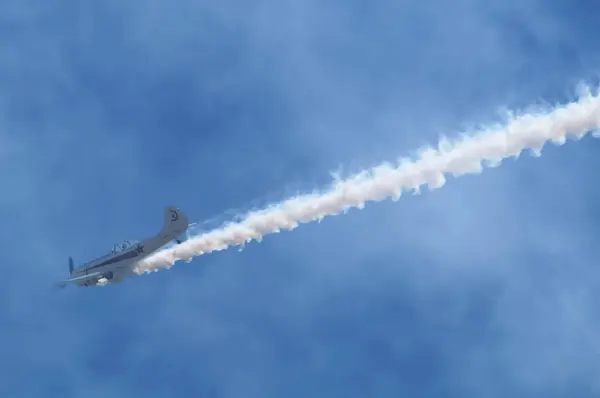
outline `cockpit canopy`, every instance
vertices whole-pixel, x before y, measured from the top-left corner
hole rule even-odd
[[[115,245],[112,250],[111,253],[117,253],[125,251],[129,249],[133,246],[138,243],[138,241],[126,240],[122,241],[124,242]]]

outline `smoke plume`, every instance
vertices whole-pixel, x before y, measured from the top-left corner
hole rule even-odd
[[[518,157],[524,149],[531,149],[534,155],[539,156],[544,145],[549,142],[562,146],[568,138],[579,139],[600,127],[600,98],[598,92],[593,93],[587,89],[582,91],[577,101],[547,109],[523,114],[518,116],[508,113],[505,124],[488,127],[472,135],[462,134],[462,138],[452,141],[442,137],[437,148],[421,148],[415,160],[404,158],[396,165],[386,163],[359,173],[345,180],[337,181],[326,191],[294,197],[259,211],[249,212],[241,222],[227,224],[214,230],[193,237],[179,245],[158,252],[138,264],[137,273],[156,271],[162,268],[169,268],[178,260],[190,261],[193,257],[245,244],[253,240],[260,241],[264,236],[286,230],[292,230],[301,224],[320,220],[327,216],[331,216],[346,212],[350,208],[363,208],[367,202],[376,202],[388,199],[398,200],[403,192],[418,192],[424,184],[432,191],[445,185],[447,175],[457,176],[482,173],[484,166],[497,168],[505,158]]]

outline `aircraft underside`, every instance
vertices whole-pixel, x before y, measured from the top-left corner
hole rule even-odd
[[[124,273],[117,273],[113,271],[105,271],[100,278],[93,280],[89,280],[79,285],[84,287],[95,286],[102,286],[106,285],[110,283],[118,283],[122,281],[125,277]]]

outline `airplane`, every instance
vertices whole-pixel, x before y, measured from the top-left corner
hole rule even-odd
[[[162,230],[155,236],[145,239],[140,242],[127,240],[120,244],[115,245],[109,254],[103,256],[79,266],[75,267],[73,259],[69,256],[69,271],[71,278],[59,282],[54,285],[62,288],[72,284],[82,287],[97,286],[122,282],[126,277],[135,275],[134,270],[137,263],[154,253],[171,241],[176,241],[179,245],[186,238],[180,238],[187,230],[189,225],[187,216],[178,208],[174,206],[169,206],[164,209],[164,218]]]

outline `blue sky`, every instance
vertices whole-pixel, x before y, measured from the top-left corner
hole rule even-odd
[[[498,119],[499,109],[569,101],[579,80],[595,81],[600,53],[592,1],[383,1],[157,1],[4,1],[0,7],[0,177],[4,190],[0,198],[3,287],[1,291],[0,394],[4,397],[367,397],[593,397],[600,393],[597,245],[599,192],[596,182],[599,143],[590,138],[561,148],[549,147],[540,159],[525,157],[479,175],[453,179],[440,191],[383,203],[264,239],[262,243],[196,258],[194,262],[104,288],[53,290],[50,284],[67,276],[67,257],[82,261],[102,254],[121,239],[139,239],[159,229],[164,205],[178,204],[194,221],[231,219],[237,210],[246,211],[328,183],[332,170],[347,173],[410,154],[421,146]]]

